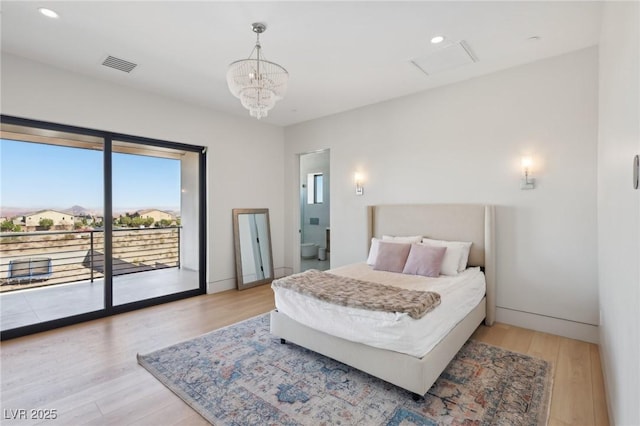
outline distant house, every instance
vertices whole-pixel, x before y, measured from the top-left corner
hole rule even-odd
[[[155,209],[147,209],[141,210],[135,213],[142,218],[153,218],[155,223],[156,223],[164,219],[172,222],[176,222],[176,216],[168,212]]]
[[[93,224],[97,222],[102,222],[102,217],[94,216],[90,214],[86,213],[84,214],[76,214],[75,216],[75,220],[76,222],[80,222],[84,224],[89,225]]]
[[[13,220],[14,224],[25,227],[27,231],[38,230],[41,219],[51,219],[53,223],[52,229],[60,229],[64,230],[69,229],[73,229],[74,224],[76,219],[74,215],[67,213],[54,210],[43,210],[22,216],[20,216]]]

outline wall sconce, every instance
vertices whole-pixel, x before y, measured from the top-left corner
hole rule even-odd
[[[531,157],[527,156],[521,158],[521,162],[523,177],[521,180],[520,189],[523,190],[529,190],[535,188],[535,178],[530,177],[531,171],[531,167],[533,163]]]
[[[363,195],[363,178],[361,174],[356,172],[354,176],[356,191],[356,195]]]

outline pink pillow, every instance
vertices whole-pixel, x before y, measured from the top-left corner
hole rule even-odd
[[[404,267],[411,248],[411,244],[393,243],[380,241],[379,244],[377,257],[373,266],[373,269],[383,271],[396,272],[401,273]]]
[[[438,277],[440,274],[441,267],[447,248],[417,244],[412,244],[410,250],[406,263],[402,272],[405,274],[420,275],[428,277]]]

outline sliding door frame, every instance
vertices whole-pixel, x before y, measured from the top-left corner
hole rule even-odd
[[[154,139],[86,128],[4,115],[0,115],[1,123],[97,137],[103,139],[104,209],[104,250],[105,254],[104,275],[104,307],[100,310],[0,331],[0,340],[5,340],[118,314],[187,298],[199,295],[206,294],[206,246],[207,242],[206,217],[206,147]],[[113,267],[112,251],[113,247],[112,180],[112,144],[114,140],[152,146],[195,152],[199,154],[198,196],[199,198],[198,215],[200,237],[198,240],[199,264],[198,288],[181,292],[141,300],[120,305],[113,305]]]

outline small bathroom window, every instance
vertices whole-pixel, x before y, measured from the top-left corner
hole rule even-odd
[[[309,173],[307,176],[307,204],[319,204],[323,203],[323,173]]]

